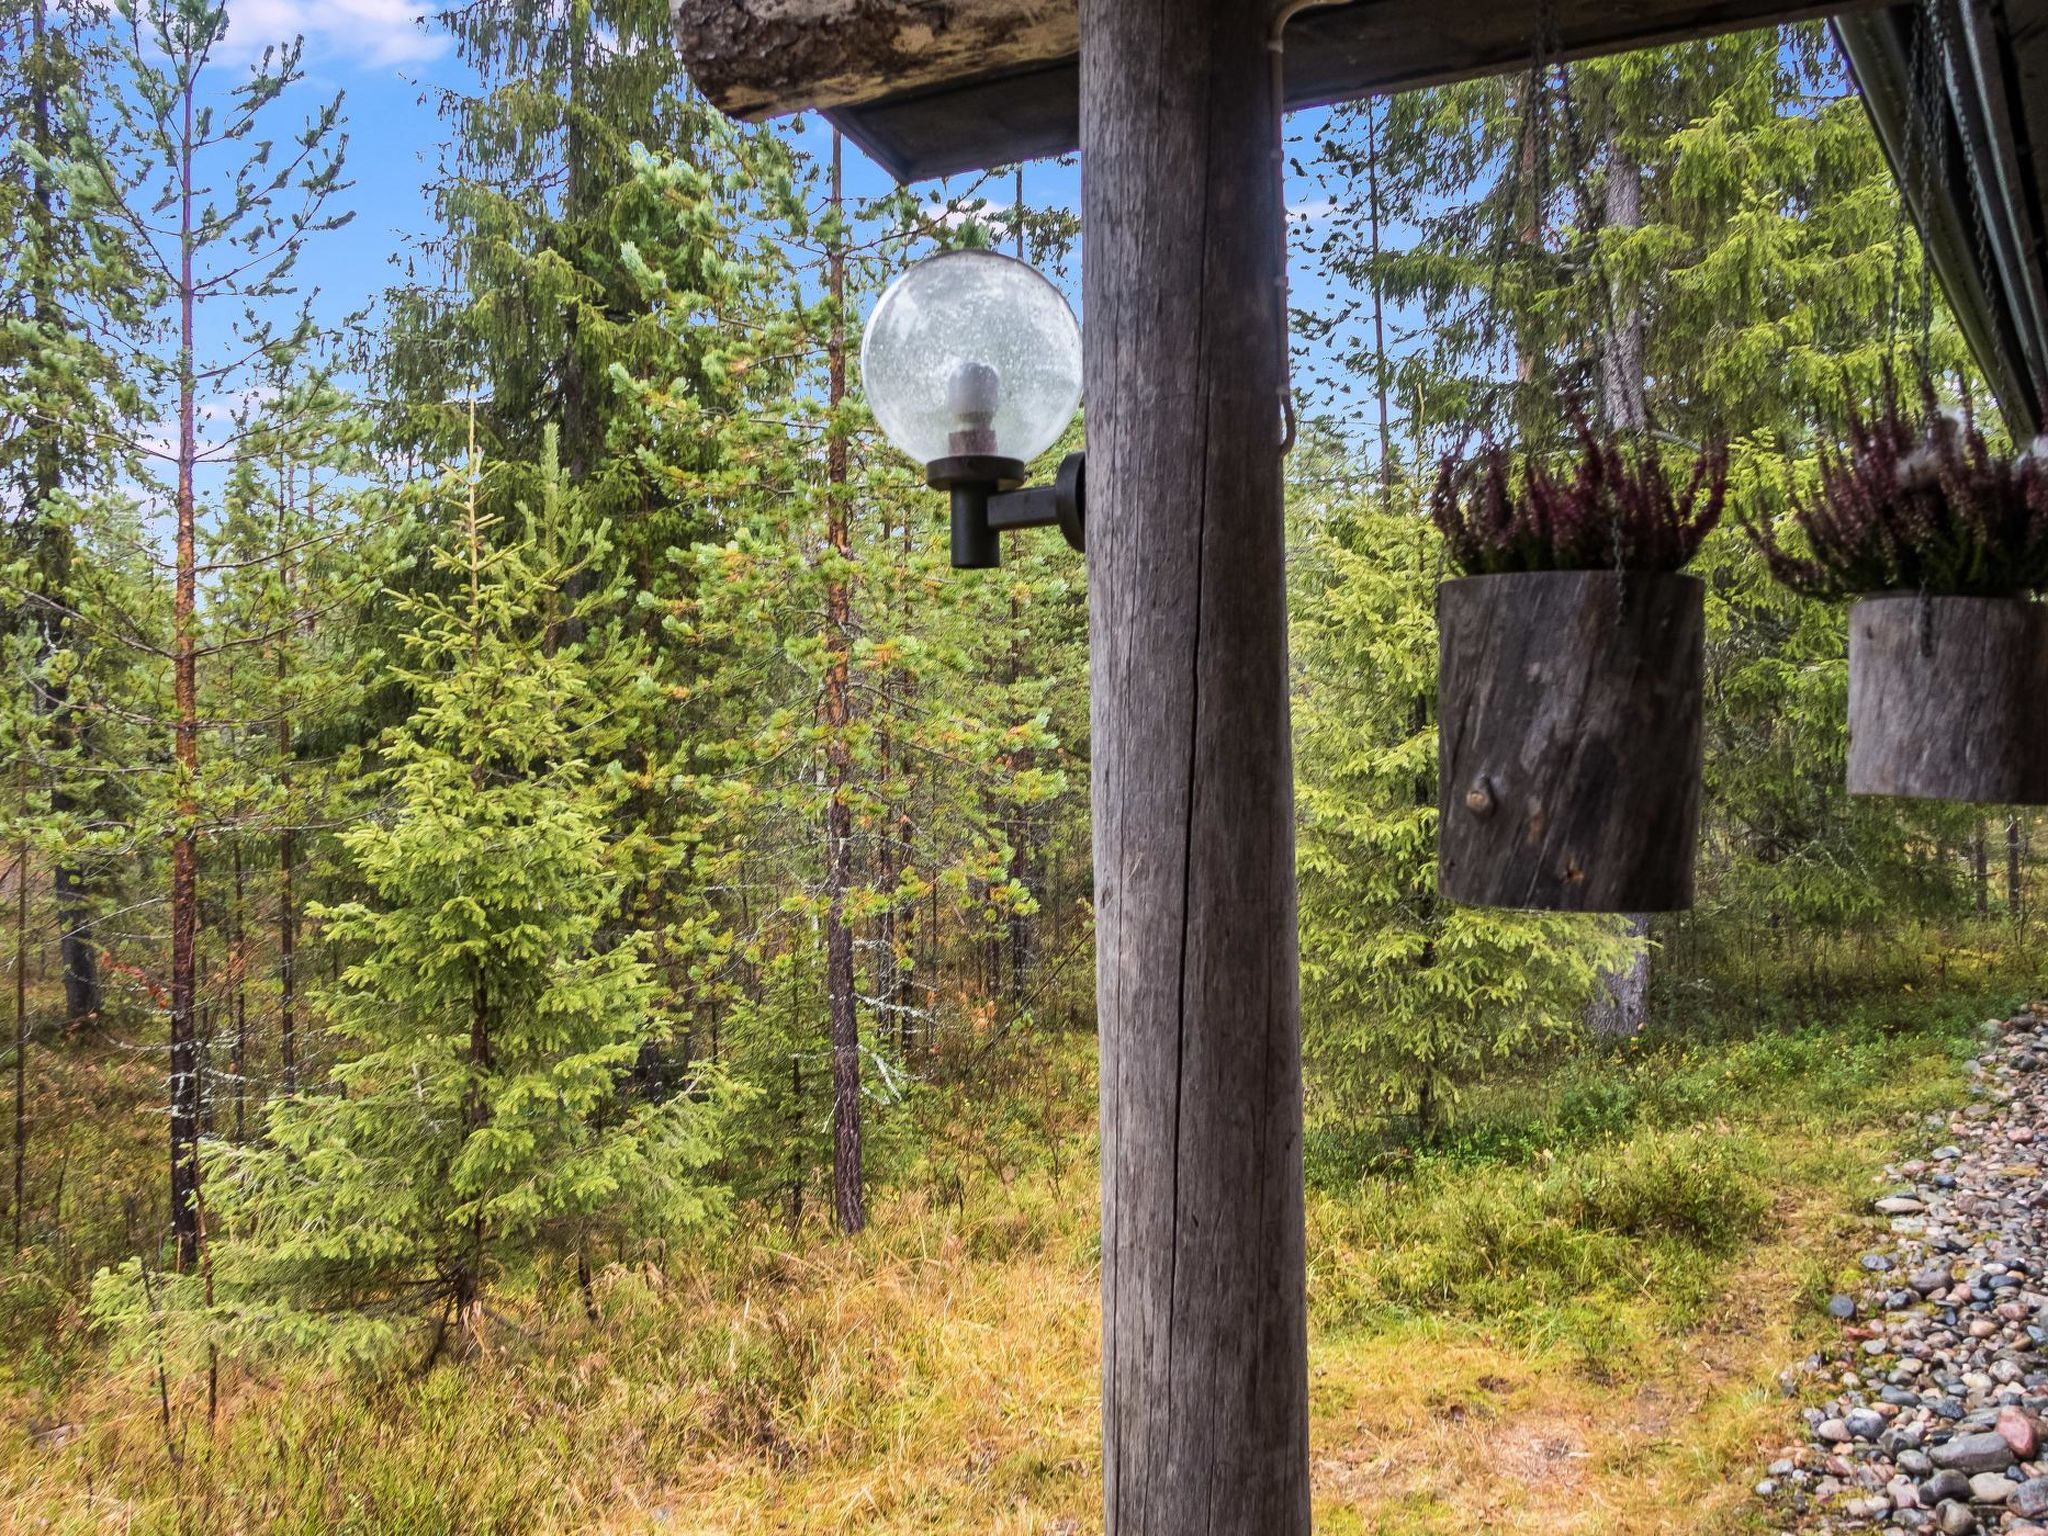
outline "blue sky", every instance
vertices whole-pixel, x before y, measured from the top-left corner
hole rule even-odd
[[[403,259],[408,239],[430,228],[431,212],[422,186],[434,176],[444,131],[433,104],[434,87],[464,84],[464,72],[446,35],[422,20],[422,0],[229,0],[231,27],[226,62],[239,65],[272,42],[303,35],[308,97],[342,91],[349,143],[348,172],[355,185],[346,198],[356,217],[347,228],[318,242],[300,268],[301,279],[321,289],[320,313],[331,318],[364,306],[395,279],[394,257]],[[1025,197],[1034,206],[1078,203],[1080,170],[1072,163],[1041,162],[1026,169]],[[855,197],[879,193],[890,185],[888,175],[847,145],[848,189]],[[1321,194],[1311,186],[1290,188],[1290,204],[1298,215],[1314,216]],[[1317,295],[1316,274],[1296,264],[1297,301]],[[824,123],[813,118],[806,135],[818,153],[824,152]],[[1009,202],[1008,184],[988,189],[991,203]],[[1313,125],[1305,115],[1289,125],[1297,135]],[[1077,288],[1078,269],[1068,274],[1067,287]]]

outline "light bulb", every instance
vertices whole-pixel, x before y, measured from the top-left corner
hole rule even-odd
[[[993,425],[1001,394],[1001,378],[996,369],[986,363],[964,360],[955,365],[947,380],[947,404],[957,423],[949,436],[949,452],[956,455],[992,455],[997,453],[997,440]]]

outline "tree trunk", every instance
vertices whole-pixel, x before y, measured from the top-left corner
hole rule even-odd
[[[180,355],[174,616],[175,800],[171,884],[172,972],[169,1053],[170,1099],[169,1136],[171,1226],[179,1269],[190,1269],[199,1252],[199,1143],[201,1099],[196,1038],[197,821],[197,766],[195,485],[197,381],[194,372],[195,293],[193,255],[197,216],[194,207],[194,86],[188,80],[182,98],[181,182]]]
[[[241,841],[238,835],[232,845],[233,896],[230,917],[230,1003],[233,1033],[231,1046],[234,1081],[234,1134],[237,1144],[246,1139],[247,1031],[245,975],[246,969],[246,942],[245,877]]]
[[[1972,863],[1976,913],[1981,918],[1987,916],[1989,911],[1988,884],[1988,858],[1986,824],[1981,817],[1975,825],[1972,842]]]
[[[1611,426],[1626,432],[1642,432],[1649,426],[1644,319],[1638,296],[1628,282],[1616,279],[1610,286],[1611,329],[1602,353],[1602,392],[1604,413]],[[1617,134],[1610,134],[1603,218],[1605,229],[1636,230],[1642,227],[1642,169]]]
[[[1269,31],[1274,9],[1260,0],[1082,0],[1081,109],[1091,489],[1104,509],[1089,537],[1101,1091],[1104,1476],[1107,1536],[1305,1536],[1310,1522],[1297,941],[1280,438],[1285,346],[1283,213]]]
[[[2008,820],[2006,831],[2006,865],[2007,906],[2010,919],[2017,924],[2023,919],[2023,902],[2021,844],[2021,827],[2017,817]]]
[[[1381,271],[1383,208],[1380,166],[1384,104],[1375,100],[1368,106],[1368,203],[1371,268],[1373,273],[1372,314],[1374,341],[1374,364],[1382,511],[1392,509],[1395,471],[1391,433],[1390,374],[1386,352],[1384,286]]]
[[[828,397],[833,419],[827,429],[828,539],[835,561],[826,594],[828,663],[824,701],[829,799],[827,818],[828,879],[827,980],[833,1071],[833,1173],[835,1214],[842,1233],[856,1234],[866,1226],[863,1180],[860,1049],[852,929],[846,913],[852,875],[850,628],[848,446],[837,414],[845,396],[845,340],[843,326],[846,266],[843,235],[835,233],[827,277],[834,311],[828,358]],[[836,215],[843,202],[841,139],[834,131],[830,197]]]
[[[1025,1003],[1027,979],[1034,949],[1034,919],[1019,909],[1014,896],[1008,907],[1009,966],[1009,992],[1012,1011],[1021,1010]],[[1037,868],[1032,820],[1028,808],[1014,801],[1007,831],[1011,849],[1009,876],[1015,888],[1037,897]],[[1011,698],[1026,669],[1023,651],[1024,617],[1021,603],[1013,587],[1009,603],[1008,681]],[[1024,166],[1015,168],[1013,206],[1015,259],[1026,261]],[[1012,780],[1032,767],[1035,754],[1027,746],[1010,755],[1008,767]]]
[[[97,1019],[103,1003],[98,953],[89,915],[88,894],[82,869],[68,860],[61,860],[52,869],[52,886],[59,933],[59,960],[65,988],[66,1030],[79,1028]],[[53,788],[50,799],[53,813],[62,817],[78,811],[77,799],[61,788]],[[59,711],[60,728],[71,734],[67,725],[70,709],[67,703]]]
[[[1023,1008],[1027,978],[1033,950],[1033,918],[1018,904],[1020,891],[1027,899],[1035,896],[1037,879],[1030,808],[1013,799],[1005,831],[1011,849],[1007,873],[1013,889],[1006,905],[1008,972],[1006,990],[1012,1012]],[[1025,670],[1021,638],[1024,620],[1021,605],[1014,592],[1009,603],[1010,639],[1007,656],[1009,692],[1012,698]],[[1015,777],[1032,769],[1034,754],[1027,746],[1008,754],[1006,768],[1014,789]]]
[[[1611,329],[1602,352],[1602,410],[1611,427],[1640,434],[1649,427],[1643,317],[1638,297],[1630,287],[1617,281],[1611,288]],[[1625,922],[1638,947],[1627,967],[1602,975],[1587,1017],[1588,1030],[1597,1037],[1624,1038],[1639,1034],[1647,1021],[1651,978],[1648,915],[1629,913]],[[1610,133],[1603,220],[1605,227],[1632,230],[1642,227],[1642,176],[1639,164],[1615,134]]]
[[[1625,919],[1628,930],[1639,946],[1633,961],[1620,969],[1605,973],[1601,978],[1586,1018],[1587,1030],[1597,1038],[1618,1039],[1631,1037],[1641,1031],[1647,1019],[1651,975],[1648,943],[1650,920],[1646,914],[1630,914]]]
[[[29,1038],[26,979],[30,842],[24,834],[18,845],[15,873],[17,904],[14,955],[14,1015],[12,1207],[13,1246],[18,1253],[24,1244],[26,1165],[28,1126],[26,1103]],[[22,773],[26,779],[26,758],[24,754]]]
[[[292,772],[293,758],[289,688],[290,669],[287,643],[281,634],[277,644],[274,664],[277,690],[276,746],[281,794],[280,824],[277,841],[279,904],[277,924],[279,997],[279,1068],[282,1091],[289,1097],[299,1089],[296,1028],[296,958],[298,923],[294,876],[296,858]],[[288,604],[294,583],[289,557],[288,516],[291,488],[287,479],[281,484],[278,512],[279,582]],[[308,511],[313,509],[312,487],[309,482]]]

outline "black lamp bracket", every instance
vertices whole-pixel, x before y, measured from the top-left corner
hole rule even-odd
[[[952,565],[960,569],[987,569],[1001,566],[1000,533],[1005,529],[1058,526],[1074,550],[1085,552],[1085,456],[1078,452],[1064,458],[1052,484],[1025,487],[1026,467],[1019,461],[994,456],[962,455],[934,460],[927,468],[927,484],[951,493]]]

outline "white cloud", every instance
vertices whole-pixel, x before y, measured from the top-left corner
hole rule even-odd
[[[1333,218],[1339,211],[1334,199],[1324,198],[1286,205],[1286,214],[1292,222],[1311,224],[1325,222]]]
[[[306,40],[305,63],[311,68],[331,68],[341,63],[381,69],[435,59],[447,49],[449,39],[438,28],[422,27],[419,19],[430,10],[427,0],[230,0],[227,51],[237,58],[254,58],[266,47],[303,35]]]

